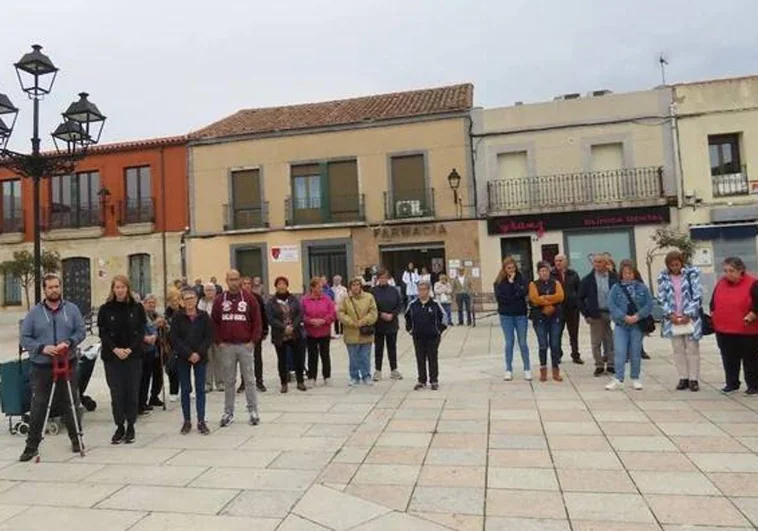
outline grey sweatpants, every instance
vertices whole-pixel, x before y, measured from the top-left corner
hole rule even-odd
[[[610,316],[607,312],[601,312],[600,318],[587,318],[590,329],[590,335],[592,352],[596,367],[601,368],[605,367],[606,362],[609,367],[614,367],[614,347]]]
[[[245,391],[248,412],[258,412],[256,386],[251,383],[255,382],[253,344],[219,344],[217,350],[218,362],[223,374],[225,389],[224,413],[232,416],[234,412],[236,393],[236,383],[237,363],[240,367],[240,372],[243,380],[249,384],[245,386]]]

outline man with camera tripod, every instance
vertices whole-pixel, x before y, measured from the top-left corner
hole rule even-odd
[[[28,351],[31,363],[30,380],[32,388],[32,399],[30,417],[30,425],[25,448],[19,460],[23,462],[30,461],[38,455],[38,448],[41,441],[48,404],[53,384],[53,357],[63,354],[68,355],[72,374],[71,388],[73,389],[74,409],[78,411],[79,397],[75,380],[76,370],[76,348],[86,337],[85,325],[80,311],[76,305],[62,299],[60,276],[49,274],[43,277],[44,300],[38,304],[27,314],[22,323],[20,340],[22,347]],[[52,405],[63,415],[74,453],[81,453],[81,448],[76,427],[78,423],[73,417],[67,389],[65,385],[57,385]]]

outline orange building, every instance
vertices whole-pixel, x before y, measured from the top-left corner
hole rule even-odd
[[[78,163],[74,174],[46,178],[41,187],[42,248],[60,253],[65,297],[74,302],[86,313],[106,299],[113,275],[125,274],[130,277],[134,290],[142,295],[153,293],[163,300],[167,284],[182,275],[181,247],[183,234],[188,224],[187,155],[185,137],[171,137],[95,146],[85,159]],[[11,259],[14,251],[33,248],[33,183],[0,168],[0,262]],[[22,305],[24,296],[19,279],[4,274],[0,299],[3,307]]]

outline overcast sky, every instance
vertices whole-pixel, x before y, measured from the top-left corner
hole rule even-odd
[[[758,73],[758,0],[310,0],[132,0],[127,2],[108,0],[3,0],[0,57],[0,87],[22,111],[10,148],[27,149],[31,126],[31,105],[19,90],[12,65],[37,41],[61,70],[52,96],[42,106],[45,145],[61,111],[84,89],[108,117],[104,141],[182,134],[205,125],[239,109],[315,101],[464,82],[475,83],[475,104],[490,107],[551,99],[556,94],[608,88],[618,92],[649,88],[661,83],[657,54],[664,52],[670,63],[667,74],[670,82]]]

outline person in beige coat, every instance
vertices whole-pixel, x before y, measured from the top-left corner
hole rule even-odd
[[[464,309],[466,316],[466,322],[467,326],[472,326],[471,298],[474,292],[474,285],[473,278],[467,272],[465,268],[462,267],[458,269],[458,274],[453,283],[453,293],[455,297],[458,313],[458,325],[462,327],[463,323]]]
[[[348,286],[348,294],[341,302],[338,309],[338,317],[344,328],[344,340],[347,347],[349,358],[350,387],[355,386],[361,381],[368,385],[372,385],[371,364],[371,347],[374,342],[374,326],[378,318],[378,312],[376,302],[372,294],[363,291],[363,281],[361,277],[356,277],[351,280]]]

